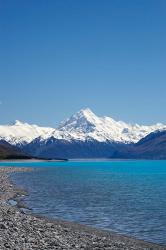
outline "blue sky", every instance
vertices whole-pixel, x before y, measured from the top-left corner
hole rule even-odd
[[[145,123],[166,122],[165,110],[166,104],[166,28],[166,0],[160,0],[99,0],[44,0],[30,0],[26,1],[0,0],[0,124],[8,123],[16,119],[38,124],[54,126],[60,121],[84,107],[90,107],[97,115],[107,115],[129,122]]]

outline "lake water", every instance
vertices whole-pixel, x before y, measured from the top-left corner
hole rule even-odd
[[[12,178],[17,185],[24,187],[28,190],[29,196],[25,197],[26,204],[31,208],[33,212],[53,218],[59,218],[84,224],[103,229],[111,230],[136,237],[142,239],[158,243],[166,244],[166,161],[113,161],[73,162],[52,162],[20,163],[1,163],[2,166],[6,165],[21,166],[26,166],[36,167],[33,172],[20,173],[12,174]]]

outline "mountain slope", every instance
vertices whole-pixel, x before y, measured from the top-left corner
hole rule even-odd
[[[151,132],[160,129],[166,128],[166,125],[160,124],[149,126],[140,125],[136,124],[132,125],[121,121],[116,121],[110,117],[99,117],[94,114],[91,110],[87,108],[79,111],[64,122],[58,127],[58,131],[64,134],[66,133],[66,138],[61,138],[66,140],[69,133],[71,139],[76,140],[80,140],[85,141],[89,139],[91,140],[93,139],[102,142],[110,141],[114,142],[127,143],[137,142]],[[55,137],[56,139],[56,134]]]
[[[120,121],[116,121],[110,117],[97,117],[89,108],[81,110],[62,123],[56,128],[41,127],[36,125],[31,125],[26,123],[22,123],[18,121],[11,125],[0,126],[0,139],[3,139],[13,145],[17,146],[26,153],[36,157],[59,158],[75,158],[108,157],[114,156],[126,153],[130,151],[133,143],[137,143],[141,139],[148,135],[148,134],[157,130],[161,130],[166,129],[166,125],[164,125],[159,123],[155,125],[149,126],[134,124],[130,124]]]
[[[0,126],[0,138],[5,140],[14,145],[25,144],[30,143],[37,138],[40,138],[40,140],[48,140],[53,137],[58,140],[63,140],[70,141],[77,140],[81,141],[94,140],[100,142],[107,142],[130,143],[137,142],[148,134],[156,130],[162,129],[166,129],[166,125],[160,124],[149,126],[140,125],[136,124],[132,125],[121,121],[116,121],[110,117],[99,117],[94,114],[91,110],[87,108],[79,111],[64,122],[60,124],[57,129],[53,128],[43,127],[28,124],[17,121],[12,125],[8,125]]]
[[[27,123],[19,122],[21,121],[16,120],[15,123],[14,123],[10,125],[1,125],[0,128],[0,139],[2,139],[14,145],[16,145],[22,143],[28,143],[40,136],[45,136],[51,134],[55,129],[43,127],[40,127],[36,125],[31,125]]]
[[[151,133],[137,143],[132,145],[126,145],[126,147],[120,150],[118,150],[114,153],[113,157],[118,158],[138,159],[166,159],[166,130],[161,130],[163,131],[156,131]]]
[[[10,145],[10,144],[3,140],[0,140],[0,160],[5,159],[29,159],[30,157],[25,154],[19,150],[19,149],[14,146]]]
[[[25,145],[23,148],[24,151],[35,157],[56,158],[67,158],[65,159],[74,158],[107,158],[114,154],[117,150],[121,149],[125,144],[121,144],[109,142],[101,142],[94,140],[80,141],[82,140],[69,140],[71,141],[60,139],[56,139],[52,137],[47,140],[40,140],[40,138],[38,138],[33,141],[29,144]]]

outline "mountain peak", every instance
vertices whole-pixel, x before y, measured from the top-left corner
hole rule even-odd
[[[75,130],[86,133],[87,132],[91,132],[95,126],[96,122],[99,118],[88,108],[84,109],[82,109],[73,115],[68,119],[60,124],[59,129],[65,131],[63,130],[70,131]]]
[[[71,117],[73,117],[78,118],[76,119],[83,117],[87,119],[96,118],[97,116],[88,108],[84,108],[86,109],[82,109],[76,113]]]
[[[87,114],[90,115],[94,115],[94,114],[91,110],[91,109],[87,107],[87,108],[82,109],[76,113],[81,113],[87,115]]]

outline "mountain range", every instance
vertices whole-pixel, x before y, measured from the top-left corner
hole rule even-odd
[[[126,145],[127,146],[115,152],[113,157],[115,158],[132,159],[166,159],[166,130],[162,130],[164,131],[156,131],[151,133],[139,141],[138,143]]]
[[[98,158],[102,157],[119,158],[148,158],[143,152],[143,150],[149,150],[152,146],[151,141],[147,147],[142,146],[147,143],[149,137],[156,137],[152,140],[157,140],[158,133],[165,133],[166,129],[166,125],[159,123],[150,126],[134,124],[129,124],[122,121],[116,121],[110,117],[105,116],[101,117],[96,116],[89,108],[81,110],[66,120],[60,123],[57,128],[43,127],[21,122],[17,120],[15,123],[8,125],[0,125],[0,139],[18,147],[26,153],[36,157],[63,158]],[[166,148],[164,148],[164,156],[166,159]],[[156,158],[152,155],[148,157],[150,158]],[[154,152],[152,149],[151,154]],[[139,151],[141,153],[135,153]]]

